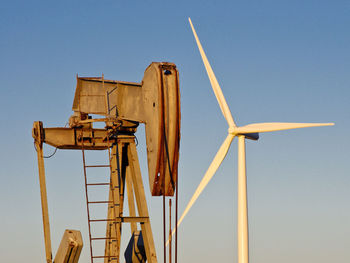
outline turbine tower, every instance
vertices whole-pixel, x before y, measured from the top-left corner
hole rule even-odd
[[[189,21],[199,50],[213,90],[221,110],[228,124],[228,134],[213,160],[204,176],[191,199],[179,220],[177,226],[178,227],[192,206],[211,179],[224,159],[235,136],[238,137],[238,209],[237,228],[238,250],[238,263],[249,263],[248,238],[248,225],[247,202],[246,168],[245,139],[247,138],[255,140],[259,139],[259,133],[285,130],[310,127],[327,126],[331,126],[335,123],[283,123],[279,122],[267,123],[255,123],[240,127],[236,125],[221,89],[213,71],[206,56],[192,23],[191,19],[189,17]],[[175,233],[176,229],[172,232]]]

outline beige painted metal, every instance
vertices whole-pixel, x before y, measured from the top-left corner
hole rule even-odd
[[[47,195],[46,186],[45,173],[43,153],[43,132],[42,123],[37,121],[38,122],[34,122],[32,133],[35,140],[35,145],[37,153],[38,162],[39,178],[40,188],[40,192],[42,211],[42,216],[44,233],[46,260],[47,263],[52,263],[52,252],[51,243],[50,228],[48,210]]]
[[[102,79],[103,78],[95,78],[77,77],[77,85],[72,110],[75,112],[80,112],[90,114],[94,114],[106,116],[109,116],[108,110],[108,98],[106,101],[106,94],[110,92],[109,100],[112,104],[110,106],[118,105],[118,116],[122,117],[122,118],[139,122],[143,122],[142,87],[140,83],[127,82]]]
[[[139,217],[149,217],[146,199],[142,180],[135,143],[134,143],[129,144],[127,153],[129,165],[130,165],[133,184],[134,188],[135,198],[137,206]],[[157,261],[156,253],[153,236],[151,228],[150,222],[141,223],[141,227],[145,249],[148,263],[156,263]]]
[[[83,246],[83,242],[81,234],[81,232],[76,230],[65,230],[64,234],[61,241],[60,245],[55,257],[54,262],[55,263],[78,263],[81,252]]]
[[[146,126],[146,133],[147,153],[149,177],[149,183],[152,195],[157,196],[161,195],[172,196],[175,190],[179,153],[180,127],[180,103],[179,88],[178,73],[174,64],[168,63],[157,64],[153,63],[146,69],[142,83],[143,101],[145,110],[144,114]],[[169,174],[168,163],[168,155],[169,153],[169,159],[172,175]],[[168,154],[166,151],[166,146],[168,146]],[[161,184],[165,181],[165,185]]]
[[[38,153],[39,174],[41,193],[45,246],[47,262],[52,263],[52,258],[43,157],[42,146],[44,142],[59,149],[110,150],[113,143],[110,159],[111,175],[107,218],[106,237],[116,238],[116,242],[105,242],[105,256],[90,255],[96,258],[100,258],[112,256],[120,259],[120,247],[122,223],[130,223],[131,233],[137,233],[139,224],[142,232],[148,262],[155,263],[157,259],[140,169],[133,135],[136,131],[140,122],[145,124],[149,178],[151,195],[174,195],[178,170],[180,130],[180,101],[178,72],[174,63],[163,63],[153,63],[146,69],[142,83],[127,82],[108,80],[101,78],[87,78],[77,77],[77,85],[72,109],[74,113],[69,120],[69,128],[43,128],[42,122],[34,122],[33,135]],[[124,216],[123,211],[125,188],[128,196],[129,216]],[[106,129],[93,128],[94,122],[106,122]],[[60,247],[58,258],[66,253]],[[117,260],[109,258],[105,258],[105,262],[115,262]],[[89,228],[91,222],[97,222],[102,220],[89,219]],[[84,168],[102,166],[86,166],[84,161]],[[108,203],[104,201],[91,203]],[[116,156],[119,156],[119,164]],[[92,237],[96,240],[101,239]],[[98,117],[93,115],[102,115]]]
[[[245,136],[241,135],[238,138],[238,200],[238,209],[237,218],[238,216],[237,226],[238,262],[241,263],[248,263],[249,261],[248,233],[248,221],[247,198],[247,189],[246,168],[246,164],[245,141]]]
[[[93,122],[94,119],[90,120],[85,118],[85,114],[96,114],[119,120],[141,123],[145,123],[146,140],[150,190],[153,196],[163,195],[170,196],[174,195],[178,170],[180,130],[180,106],[179,83],[178,72],[175,65],[171,63],[150,63],[150,65],[145,71],[142,83],[125,82],[109,80],[102,78],[86,78],[78,77],[73,106],[74,115],[70,118],[71,127],[79,126],[83,123]],[[168,167],[168,162],[170,163],[171,171],[171,176]]]
[[[117,154],[121,157],[122,150],[120,146],[114,145],[112,149],[112,153],[110,162],[111,166],[110,177],[110,181],[111,183],[109,191],[109,200],[111,203],[108,207],[108,219],[114,221],[107,222],[106,233],[106,237],[116,239],[112,243],[110,239],[106,239],[105,244],[105,255],[108,258],[105,258],[105,262],[119,262],[120,254],[121,230],[122,228],[121,221],[115,220],[123,217],[123,186],[124,184],[122,176],[123,175],[119,176],[118,169],[121,165],[121,161],[118,162]],[[114,257],[117,259],[109,258],[109,257]],[[121,160],[121,158],[118,159]]]
[[[111,237],[116,238],[116,242],[110,242],[106,239],[105,254],[105,262],[120,262],[120,244],[122,229],[122,223],[130,223],[131,233],[137,233],[137,224],[139,223],[141,228],[148,262],[157,262],[156,253],[151,228],[142,180],[137,157],[136,148],[133,135],[128,137],[130,138],[117,139],[117,145],[114,145],[112,149],[111,172],[111,181],[112,183],[110,188],[109,199],[112,203],[108,209],[108,219],[111,221],[107,223],[106,237]],[[129,214],[130,216],[127,217],[123,215],[123,208],[125,188],[128,196]],[[118,152],[119,156],[120,177],[118,174],[116,153]],[[135,201],[137,206],[138,216],[136,216]]]
[[[120,254],[120,247],[122,223],[130,223],[132,232],[136,232],[138,223],[141,225],[148,262],[157,262],[155,247],[152,233],[141,175],[135,145],[134,136],[130,135],[118,135],[117,142],[112,148],[111,161],[111,185],[108,200],[112,202],[109,206],[108,211],[108,218],[111,222],[107,222],[106,237],[112,238],[116,238],[116,242],[108,242],[111,240],[106,240],[105,252],[105,256],[118,258],[109,260],[105,257],[105,262],[119,262]],[[42,128],[42,124],[38,122],[34,124],[33,134],[39,134],[35,137],[42,138],[39,132],[45,133],[48,129],[50,136],[47,138],[52,145],[64,147],[70,149],[79,148],[81,138],[72,140],[72,129]],[[49,226],[48,221],[47,203],[46,198],[41,198],[44,202],[43,211],[43,219],[44,223],[46,251],[51,253],[50,236],[46,233]],[[123,216],[123,209],[125,186],[126,184],[127,190],[130,216]],[[92,137],[94,133],[92,129],[90,130],[86,129],[80,131],[86,134],[83,136],[88,141],[94,141],[95,137]],[[104,148],[115,140],[109,142],[98,137],[102,143],[95,146],[98,149]],[[48,138],[53,138],[54,136],[61,137],[59,143],[54,143]],[[44,183],[41,170],[44,167],[39,165],[40,182]],[[38,154],[42,157],[42,146],[38,145]],[[119,155],[119,159],[120,177],[118,174],[118,161],[117,154]],[[45,187],[40,187],[43,189],[42,194],[46,195]],[[137,205],[138,215],[136,215],[135,200]],[[43,159],[38,158],[39,162],[43,164]],[[61,251],[58,255],[62,256],[65,253]],[[94,132],[99,135],[100,130]],[[94,148],[92,143],[90,149]],[[74,134],[79,134],[76,130]]]
[[[44,142],[50,145],[59,149],[75,149],[80,150],[82,147],[82,141],[84,141],[84,149],[91,149],[102,150],[107,149],[108,145],[106,140],[107,136],[107,131],[104,129],[80,128],[43,128],[45,136],[44,138]]]
[[[133,188],[133,184],[130,172],[130,166],[127,166],[126,169],[125,182],[126,180],[127,197],[128,201],[129,213],[130,217],[136,217],[135,201]],[[135,233],[137,230],[137,226],[136,222],[131,222],[130,226],[131,230],[131,234]]]

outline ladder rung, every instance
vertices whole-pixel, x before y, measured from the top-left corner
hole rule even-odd
[[[110,258],[117,259],[117,256],[94,256],[91,258]]]
[[[91,219],[88,221],[92,222],[96,222],[111,221],[116,221],[113,219]]]
[[[149,222],[149,217],[117,217],[119,218],[111,219],[91,219],[88,221],[93,222],[114,222],[118,223],[123,222],[128,223],[133,222],[144,223]]]
[[[106,185],[110,185],[110,183],[88,183],[87,186],[93,186]]]
[[[94,168],[99,167],[112,167],[109,165],[85,165],[86,168],[93,168],[96,167]]]
[[[88,204],[92,204],[105,203],[112,203],[112,201],[89,201]]]
[[[111,237],[100,237],[96,238],[91,238],[91,240],[117,240],[117,238]]]

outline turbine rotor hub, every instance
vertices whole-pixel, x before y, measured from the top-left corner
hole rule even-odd
[[[235,136],[242,135],[246,137],[248,139],[254,140],[258,140],[259,138],[259,133],[240,133],[239,131],[239,127],[233,127],[233,126],[228,128],[228,133],[233,135]]]
[[[234,126],[228,128],[228,133],[233,135],[237,135],[237,127],[232,127]]]

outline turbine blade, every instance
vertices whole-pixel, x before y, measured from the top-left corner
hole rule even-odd
[[[193,205],[214,175],[217,170],[224,159],[228,151],[232,141],[235,136],[236,135],[230,134],[229,134],[221,146],[214,158],[207,171],[201,181],[195,192],[186,207],[178,222],[177,227],[174,228],[172,232],[172,236],[175,234],[176,230],[179,226]],[[166,245],[168,245],[169,241],[169,239],[168,238]]]
[[[204,51],[197,35],[191,20],[189,17],[189,22],[191,26],[194,36],[196,40],[197,44],[199,50],[204,64],[210,81],[212,87],[217,100],[219,104],[221,110],[225,118],[228,123],[229,127],[236,127],[236,125],[234,121],[231,113],[218,82],[213,71],[211,67]]]
[[[326,126],[332,126],[335,124],[333,123],[288,123],[275,122],[271,123],[262,123],[250,124],[245,126],[239,127],[234,131],[237,133],[257,133],[268,132],[284,130],[313,127]]]

